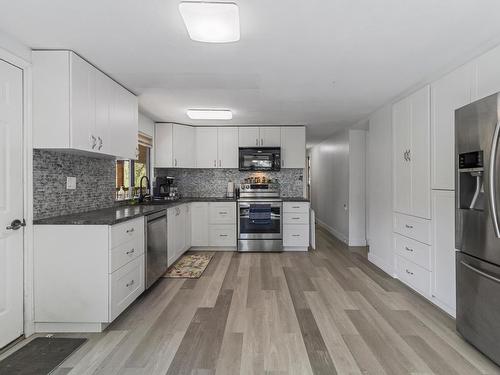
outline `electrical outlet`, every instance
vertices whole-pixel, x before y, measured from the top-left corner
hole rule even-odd
[[[66,188],[68,190],[75,190],[76,188],[76,177],[67,177]]]

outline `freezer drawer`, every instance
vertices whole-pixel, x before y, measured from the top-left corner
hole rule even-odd
[[[500,345],[498,345],[500,338],[500,267],[485,262],[457,251],[456,259],[457,285],[457,304],[456,319],[457,329],[464,337],[468,341],[496,363],[500,365]]]

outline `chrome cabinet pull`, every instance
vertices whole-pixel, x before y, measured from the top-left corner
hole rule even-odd
[[[405,224],[405,227],[408,229],[413,229],[413,226],[408,224]]]
[[[5,228],[8,230],[17,230],[21,228],[26,226],[26,222],[24,218],[22,221],[18,219],[16,219],[12,221],[10,225]]]
[[[130,286],[134,285],[135,281],[133,280],[130,281],[130,282],[126,284],[126,287],[130,287]]]
[[[219,167],[221,167],[221,160],[219,160]]]
[[[301,206],[292,206],[292,208],[297,209],[301,208],[299,207]]]
[[[300,220],[300,217],[292,217],[293,220]]]
[[[256,146],[259,146],[259,141],[257,137],[256,140]]]
[[[216,160],[214,160],[214,167],[216,167]]]
[[[177,164],[177,160],[178,159],[174,158],[174,165],[176,168]]]
[[[96,141],[97,141],[96,137],[93,135],[90,136],[91,140],[91,143],[92,149],[95,149],[96,145]]]
[[[133,247],[131,250],[126,252],[126,255],[129,255],[134,253],[135,251],[135,250]]]
[[[414,275],[414,273],[410,271],[407,269],[406,268],[406,273],[410,275]]]
[[[225,215],[229,213],[228,212],[222,211],[218,213],[221,215]]]
[[[406,151],[409,153],[407,153],[408,159],[408,161],[411,161],[411,150]]]
[[[413,249],[406,246],[405,245],[405,250],[411,252],[415,251]]]
[[[261,140],[261,146],[263,146],[264,142],[262,137]]]
[[[300,237],[300,235],[298,234],[293,234],[292,237]]]
[[[218,236],[223,237],[228,237],[228,235],[226,234],[221,234]]]
[[[134,232],[134,228],[129,228],[131,229],[126,230],[126,233],[130,233]]]
[[[103,145],[103,142],[101,137],[98,137],[99,143],[98,150],[101,150]]]

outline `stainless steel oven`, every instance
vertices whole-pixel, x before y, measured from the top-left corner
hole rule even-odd
[[[282,201],[279,199],[268,199],[262,198],[260,199],[240,199],[238,202],[238,251],[244,252],[253,251],[282,251],[283,228],[282,221]]]

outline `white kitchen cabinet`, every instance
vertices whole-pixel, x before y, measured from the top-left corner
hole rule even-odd
[[[33,144],[35,148],[50,149],[68,149],[119,157],[134,158],[137,144],[138,122],[138,105],[136,97],[103,73],[71,51],[33,51]]]
[[[196,168],[238,168],[238,128],[208,127],[195,127],[196,141]]]
[[[259,127],[260,143],[260,147],[281,147],[281,127]]]
[[[310,240],[309,235],[309,214],[310,216],[309,202],[283,202],[283,246],[286,251],[307,251],[308,249]]]
[[[218,168],[218,129],[214,127],[195,127],[196,149],[196,168]]]
[[[183,168],[194,168],[195,164],[195,137],[194,128],[191,126],[181,125],[177,124],[173,124],[173,163],[174,167]]]
[[[155,126],[154,147],[155,157],[155,167],[160,168],[168,168],[173,167],[173,124],[169,123],[156,123]]]
[[[236,202],[193,202],[191,205],[192,213],[191,218],[192,246],[211,249],[219,247],[226,248],[236,248]]]
[[[183,204],[167,209],[167,215],[168,261],[169,266],[173,264],[188,248],[188,244],[187,242],[188,236],[187,232],[186,219],[188,215],[187,210],[187,204]]]
[[[455,153],[454,149],[455,139],[455,110],[471,102],[475,68],[473,64],[467,64],[455,70],[449,74],[435,82],[431,86],[431,153],[432,189],[453,190],[455,185],[454,181],[455,177]]]
[[[260,135],[259,128],[257,127],[241,127],[238,129],[239,133],[239,147],[259,147],[260,143]]]
[[[195,247],[205,246],[209,243],[208,230],[208,202],[192,202],[191,205],[191,245]]]
[[[40,332],[100,332],[144,291],[144,218],[142,217],[111,226],[103,225],[34,225],[34,293],[35,331]]]
[[[394,180],[394,211],[425,218],[430,218],[430,97],[430,86],[425,87],[397,103],[393,107],[393,144],[394,160],[393,164]]]
[[[238,149],[238,128],[234,127],[218,127],[218,140],[217,144],[218,146],[218,161],[217,168],[238,168],[238,160],[239,156]]]
[[[301,126],[294,126],[292,127],[281,127],[281,156],[282,168],[305,168],[306,152],[306,136],[305,127]]]
[[[453,191],[437,191],[432,191],[433,221],[433,260],[432,295],[432,300],[439,306],[452,315],[455,316],[456,301],[455,286],[455,195]]]
[[[196,143],[195,128],[191,126],[167,123],[155,123],[155,168],[194,168],[196,163],[195,148]]]
[[[280,147],[281,143],[281,127],[239,127],[239,147]]]
[[[498,68],[500,65],[500,46],[493,49],[474,60],[476,69],[475,74],[475,78],[472,101],[475,101],[496,93],[500,91],[500,76],[498,73]]]

